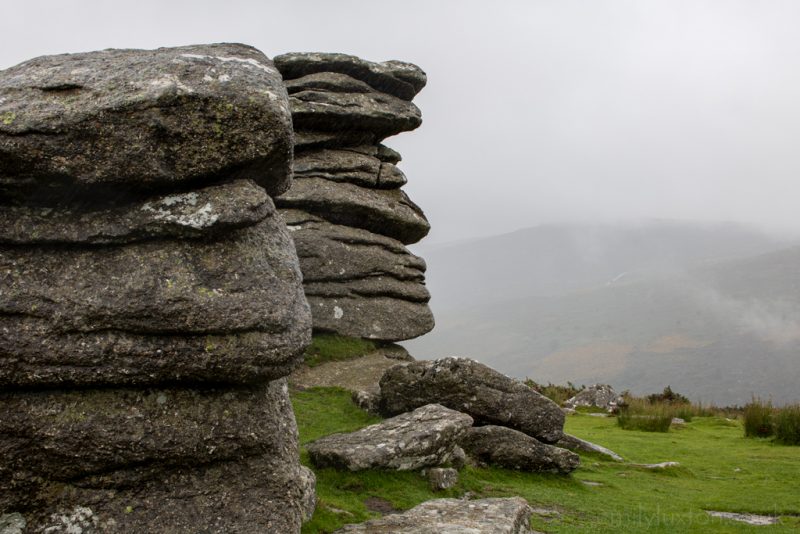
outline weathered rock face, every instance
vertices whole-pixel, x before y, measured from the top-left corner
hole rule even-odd
[[[62,189],[80,186],[108,186],[118,193],[120,188],[146,190],[202,181],[212,176],[251,178],[274,196],[289,186],[292,146],[292,128],[285,87],[275,66],[258,50],[241,44],[217,44],[153,50],[117,50],[39,57],[1,72],[0,80],[0,187],[7,196],[20,190],[39,192],[53,188],[60,194]],[[110,191],[97,188],[93,194]]]
[[[311,319],[293,241],[270,196],[284,191],[291,182],[292,133],[287,94],[277,71],[264,55],[248,46],[225,44],[145,51],[117,50],[34,59],[0,73],[0,339],[0,510],[32,532],[299,532],[300,522],[314,510],[313,475],[299,465],[296,428],[284,377],[299,363],[311,333]]]
[[[409,199],[401,189],[407,177],[396,166],[401,156],[379,143],[385,137],[420,126],[420,112],[410,101],[425,84],[425,74],[414,65],[400,62],[373,63],[348,55],[307,53],[278,56],[274,62],[284,76],[295,127],[295,179],[291,188],[275,200],[293,233],[316,330],[384,341],[397,341],[416,337],[432,330],[434,323],[428,303],[430,297],[424,285],[425,262],[409,253],[404,245],[420,241],[431,229],[421,209]]]
[[[479,427],[472,427],[458,442],[468,455],[478,461],[511,469],[536,472],[546,472],[562,474],[568,474],[579,466],[580,460],[578,455],[568,450],[542,443],[524,433],[505,427],[490,425]]]
[[[402,413],[428,403],[438,403],[449,408],[469,414],[477,423],[499,425],[515,429],[546,443],[553,443],[561,439],[564,422],[564,414],[556,404],[523,384],[473,360],[462,358],[446,358],[432,361],[420,361],[400,364],[387,370],[380,381],[382,410],[389,415]]]
[[[624,398],[620,395],[609,385],[599,384],[595,384],[584,389],[571,398],[564,402],[565,407],[573,409],[580,406],[593,407],[599,407],[611,412],[624,404]]]
[[[519,497],[511,498],[492,498],[476,500],[438,499],[425,502],[401,514],[394,514],[355,525],[347,525],[335,533],[406,534],[439,533],[524,534],[530,532],[529,521],[532,510],[525,500]]]
[[[448,461],[458,440],[474,422],[471,417],[436,404],[431,404],[352,433],[329,435],[314,442],[307,447],[311,459],[318,467],[335,467],[352,471],[371,469],[415,470],[423,467],[440,465]]]

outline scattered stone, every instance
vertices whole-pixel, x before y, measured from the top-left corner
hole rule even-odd
[[[213,175],[251,179],[275,196],[287,188],[291,177],[292,125],[287,95],[280,75],[268,58],[254,48],[239,44],[212,44],[150,50],[112,50],[38,57],[0,72],[0,179],[0,196],[18,198],[60,198],[78,188],[92,187],[93,194],[117,194],[122,190],[151,190],[170,186],[195,184]]]
[[[674,417],[673,419],[672,417],[671,425],[681,426],[686,424],[686,421],[682,418]]]
[[[474,360],[452,357],[431,361],[422,361],[400,364],[387,370],[380,381],[382,400],[382,410],[389,415],[403,413],[429,403],[437,403],[470,415],[480,424],[500,425],[515,429],[546,443],[554,443],[561,439],[565,416],[556,404],[518,381],[508,377]]]
[[[712,511],[707,510],[706,513],[710,516],[744,523],[756,526],[765,526],[779,523],[778,517],[753,514]]]
[[[453,468],[431,468],[427,470],[427,476],[431,490],[436,491],[440,491],[452,488],[458,483],[459,478],[458,471]]]
[[[438,533],[523,534],[530,533],[529,519],[532,512],[526,501],[518,496],[510,498],[495,498],[476,500],[438,499],[425,502],[401,514],[394,514],[360,524],[346,525],[336,533],[382,533],[405,534]]]
[[[615,392],[610,385],[599,384],[595,384],[584,389],[571,398],[564,402],[564,407],[574,409],[580,406],[602,408],[610,412],[612,412],[624,404],[624,400],[622,396]]]
[[[466,415],[435,404],[431,404],[349,434],[335,434],[321,438],[307,447],[312,462],[319,467],[333,467],[355,471],[378,468],[382,469],[413,470],[428,466],[436,466],[444,463],[448,460],[457,441],[472,424],[472,418]]]
[[[604,484],[595,481],[581,480],[580,482],[585,485],[591,487],[600,487],[604,485]]]
[[[633,467],[650,470],[662,470],[681,466],[679,462],[671,461],[667,461],[665,462],[649,464],[628,464]]]
[[[620,462],[624,459],[613,451],[604,447],[576,437],[565,433],[561,439],[556,444],[556,446],[574,451],[579,451],[598,454],[605,456],[612,460]]]
[[[480,462],[507,468],[535,472],[547,472],[563,474],[568,474],[579,466],[580,460],[578,455],[565,449],[543,443],[521,432],[505,427],[490,425],[470,428],[468,432],[459,440],[459,444],[469,456]]]
[[[380,392],[374,390],[372,391],[360,390],[352,392],[351,397],[353,402],[361,409],[373,414],[380,414]]]

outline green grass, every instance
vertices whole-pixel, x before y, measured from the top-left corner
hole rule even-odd
[[[319,502],[315,516],[303,528],[304,533],[332,532],[344,524],[359,522],[380,515],[369,511],[364,503],[369,498],[384,499],[397,509],[406,509],[431,498],[458,497],[469,491],[476,497],[521,495],[534,506],[556,509],[561,515],[550,520],[533,515],[532,525],[535,530],[554,533],[612,533],[797,532],[800,527],[800,502],[797,485],[800,469],[800,448],[779,446],[766,439],[744,439],[740,422],[714,417],[696,417],[691,423],[665,434],[621,430],[613,419],[575,415],[567,417],[566,432],[611,448],[632,463],[681,462],[681,467],[655,472],[582,454],[582,466],[569,477],[518,472],[495,468],[467,468],[462,471],[459,484],[446,492],[434,493],[429,490],[425,479],[417,473],[378,472],[344,473],[329,469],[316,470]],[[330,433],[353,430],[379,420],[354,406],[347,391],[336,389],[313,389],[292,394],[303,444]],[[780,525],[755,527],[707,516],[703,510],[731,511],[781,515]],[[603,486],[589,487],[580,481],[598,481]],[[308,456],[303,452],[303,462],[308,462]]]
[[[678,408],[666,403],[653,403],[639,399],[629,399],[624,407],[617,416],[617,422],[619,427],[626,430],[636,430],[650,432],[668,432],[672,422],[673,417],[677,416]]]
[[[772,420],[774,410],[771,402],[764,402],[760,399],[754,397],[753,400],[744,407],[743,419],[744,423],[744,432],[746,437],[770,437],[774,432]]]
[[[377,346],[375,342],[358,338],[354,338],[331,334],[315,334],[311,344],[306,351],[305,356],[304,363],[310,367],[314,367],[325,362],[353,359],[364,355],[375,350]]]

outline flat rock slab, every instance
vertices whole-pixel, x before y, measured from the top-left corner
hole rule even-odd
[[[518,381],[504,375],[474,360],[463,358],[446,358],[438,360],[404,363],[388,369],[381,379],[382,410],[389,415],[402,413],[428,403],[437,403],[470,415],[479,423],[504,426],[516,429],[546,443],[554,443],[561,439],[565,416],[555,403]]]
[[[326,387],[340,387],[354,392],[361,391],[379,391],[378,383],[385,370],[405,360],[414,360],[401,346],[390,346],[381,348],[363,356],[348,360],[327,362],[314,367],[303,366],[294,371],[289,377],[290,386],[297,388]]]
[[[403,186],[407,181],[405,176],[394,164],[381,161],[378,157],[352,150],[338,149],[320,149],[297,152],[295,156],[294,167],[294,177],[314,177],[327,179],[336,182],[352,183],[364,187],[383,189],[395,189]]]
[[[534,472],[545,472],[561,474],[567,474],[575,470],[580,464],[579,456],[573,452],[551,445],[545,444],[521,432],[509,428],[491,425],[470,428],[460,440],[459,444],[469,456],[480,462],[511,469]]]
[[[597,454],[604,456],[614,461],[620,462],[624,460],[621,456],[607,448],[568,434],[564,434],[562,438],[556,443],[556,446],[566,449]]]
[[[314,474],[299,465],[296,428],[285,381],[281,380],[262,387],[207,391],[189,389],[48,391],[6,394],[0,403],[5,411],[0,418],[0,508],[18,520],[21,515],[30,532],[101,532],[210,533],[241,532],[243,525],[255,532],[298,532],[303,518],[309,517],[314,507]]]
[[[113,50],[39,57],[0,72],[0,193],[10,196],[18,190],[28,197],[32,190],[40,196],[51,189],[56,200],[64,190],[93,186],[97,195],[103,186],[119,189],[148,190],[207,180],[211,176],[250,178],[275,196],[289,186],[293,144],[293,133],[288,98],[281,76],[269,59],[256,49],[242,44],[212,44],[150,50]]]
[[[42,207],[25,205],[13,206],[0,205],[0,244],[73,244],[96,245],[122,244],[138,241],[173,238],[192,239],[219,236],[247,226],[251,226],[275,214],[275,208],[265,190],[250,180],[235,180],[230,182],[201,188],[194,191],[145,197],[123,205],[94,206],[77,203],[71,206]]]
[[[347,525],[336,532],[341,533],[389,534],[430,534],[434,533],[447,534],[521,534],[530,533],[529,521],[531,510],[526,501],[518,496],[511,498],[494,498],[475,500],[438,499],[425,502],[401,514],[394,514],[360,524]]]
[[[388,61],[381,63],[372,62],[350,55],[335,53],[289,53],[274,57],[275,65],[287,81],[318,73],[340,73],[364,82],[379,91],[410,101],[425,85],[427,81],[425,73],[418,67],[410,63],[398,61]]]
[[[91,384],[152,384],[189,379],[199,382],[249,382],[286,376],[298,363],[309,341],[311,317],[302,287],[301,276],[294,248],[282,219],[275,213],[254,226],[231,232],[223,239],[203,240],[146,241],[108,247],[39,247],[0,246],[0,267],[5,277],[0,302],[0,386]]]
[[[276,200],[278,208],[299,209],[315,215],[331,223],[363,229],[395,239],[405,244],[415,243],[427,235],[431,227],[422,210],[415,204],[400,189],[388,190],[370,189],[347,183],[338,183],[319,178],[298,178],[293,181],[291,188]]]
[[[708,511],[707,509],[706,513],[713,517],[730,520],[756,526],[765,526],[779,523],[778,517],[744,513],[723,512],[717,511]]]
[[[334,434],[320,439],[308,445],[307,449],[312,462],[319,467],[332,467],[354,471],[372,469],[415,470],[423,467],[440,465],[448,461],[458,440],[473,423],[472,417],[435,404],[431,404],[349,434]]]

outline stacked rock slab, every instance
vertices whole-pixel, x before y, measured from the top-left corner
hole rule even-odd
[[[293,137],[288,98],[279,73],[264,55],[247,45],[225,44],[153,50],[115,50],[38,58],[0,72],[0,514],[23,532],[295,532],[313,508],[313,475],[299,465],[296,428],[284,377],[298,364],[310,339],[311,321],[292,240],[271,198],[290,187]]]
[[[426,76],[416,65],[400,62],[374,63],[343,54],[292,53],[275,57],[275,64],[285,79],[295,129],[295,161],[293,186],[275,201],[288,224],[297,247],[307,297],[312,310],[314,329],[387,342],[414,338],[433,329],[433,317],[428,306],[429,294],[424,284],[425,261],[411,254],[404,246],[421,240],[431,228],[420,208],[412,202],[401,189],[407,180],[397,166],[401,156],[380,143],[388,136],[415,129],[422,123],[419,109],[410,101],[426,84]]]

